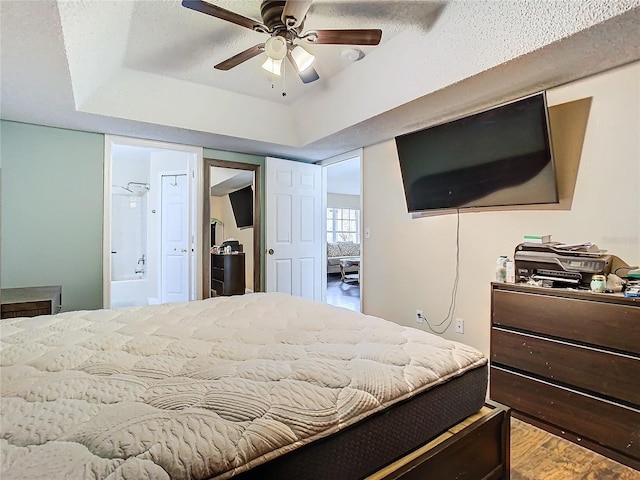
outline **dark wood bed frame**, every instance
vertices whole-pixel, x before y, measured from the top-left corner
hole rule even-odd
[[[463,478],[470,480],[509,480],[510,472],[510,408],[488,400],[481,411],[467,418],[427,444],[370,476],[365,480],[422,480],[428,478],[443,480]]]
[[[426,479],[449,480],[459,479],[472,480],[510,480],[510,424],[511,410],[507,407],[489,400],[481,409],[448,429],[419,448],[408,453],[397,460],[364,477],[353,478],[352,480],[422,480]],[[273,469],[264,468],[267,463],[233,477],[245,480],[280,479],[304,479],[330,478],[318,471],[317,458],[308,458],[306,462],[300,464],[297,457],[295,462],[284,462],[280,456]],[[322,462],[331,462],[332,458],[322,457]],[[341,478],[350,478],[343,470]],[[303,471],[295,469],[302,464]]]

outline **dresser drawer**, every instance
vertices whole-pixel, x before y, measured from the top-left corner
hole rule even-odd
[[[224,280],[224,272],[225,272],[222,268],[212,267],[211,272],[212,281],[214,279],[223,282]]]
[[[223,281],[215,280],[217,279],[212,279],[211,282],[211,289],[215,291],[218,296],[222,296],[225,295],[225,285]]]
[[[62,303],[62,286],[45,286],[43,287],[29,287],[2,289],[1,297],[2,301],[0,318],[31,317],[41,315],[57,314],[61,311]]]
[[[612,349],[640,354],[640,306],[625,305],[600,301],[560,297],[494,289],[492,299],[492,324],[570,340],[585,344],[597,345]]]
[[[37,302],[31,302],[24,304],[7,305],[2,307],[2,318],[32,317],[42,315],[48,315],[54,313],[58,313],[58,311],[52,311],[51,301],[41,301]]]
[[[491,381],[490,395],[493,400],[511,406],[513,409],[552,425],[559,425],[564,430],[578,434],[585,438],[612,449],[636,461],[640,458],[640,440],[637,435],[640,430],[640,410],[610,402],[603,401],[586,394],[492,366],[490,372]]]
[[[491,334],[491,362],[510,367],[557,382],[571,385],[577,389],[588,391],[634,404],[640,409],[640,358],[550,339],[543,338],[532,335],[493,328]]]
[[[211,267],[214,268],[224,268],[225,259],[225,255],[220,255],[212,254],[211,257]]]

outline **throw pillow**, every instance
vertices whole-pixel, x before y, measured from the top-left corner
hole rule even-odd
[[[340,247],[335,243],[327,243],[327,257],[337,257],[341,256],[341,254]]]
[[[340,247],[340,252],[342,256],[360,256],[360,244],[349,242],[339,243]]]

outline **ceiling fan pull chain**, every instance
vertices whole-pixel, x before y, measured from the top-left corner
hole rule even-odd
[[[283,88],[282,97],[286,97],[286,73],[287,69],[286,66],[286,62],[283,66],[283,76],[282,74],[283,82]]]

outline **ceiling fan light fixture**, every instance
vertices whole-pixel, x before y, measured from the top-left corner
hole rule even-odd
[[[262,67],[264,69],[273,75],[280,76],[281,74],[283,59],[274,59],[268,56]]]
[[[365,55],[363,51],[357,48],[344,48],[340,54],[342,59],[349,62],[355,62],[361,60]]]
[[[265,43],[265,52],[271,59],[276,60],[282,60],[286,56],[287,52],[287,44],[285,39],[281,36],[273,36],[268,39]]]
[[[296,45],[291,51],[291,56],[298,72],[303,72],[309,68],[315,62],[315,57],[300,46]]]

